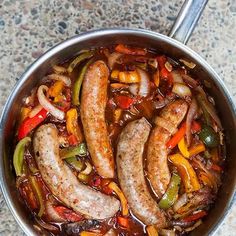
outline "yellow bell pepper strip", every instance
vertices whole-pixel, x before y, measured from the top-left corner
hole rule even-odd
[[[22,106],[20,115],[20,119],[19,123],[21,124],[23,120],[25,120],[28,116],[31,110],[31,109],[27,107],[23,107]]]
[[[189,149],[189,152],[190,156],[193,156],[205,151],[206,149],[204,144],[202,143],[200,143],[196,145]]]
[[[122,71],[118,73],[120,74],[119,75],[118,77],[120,82],[123,83],[136,83],[140,82],[140,77],[137,71]]]
[[[80,236],[102,236],[103,234],[95,232],[83,231],[80,233]]]
[[[82,62],[83,60],[91,58],[94,54],[94,52],[92,51],[88,51],[86,52],[85,52],[79,55],[71,62],[67,69],[68,73],[69,73],[73,72],[74,68]]]
[[[179,141],[178,146],[179,149],[181,153],[185,158],[189,158],[190,156],[189,150],[188,149],[187,144],[185,140],[185,137],[181,137],[183,138]]]
[[[156,228],[152,225],[150,225],[146,227],[146,231],[148,234],[148,236],[158,236],[158,232]]]
[[[112,70],[111,74],[111,78],[114,79],[118,79],[120,71],[118,70]]]
[[[158,86],[159,88],[160,80],[160,76],[159,69],[157,69],[153,75],[153,81],[157,88]]]
[[[92,59],[90,59],[84,66],[81,71],[79,75],[79,76],[75,82],[73,87],[72,90],[72,101],[73,105],[78,105],[80,104],[80,100],[79,99],[81,87],[85,74],[87,70],[87,69],[91,63],[92,61]]]
[[[40,188],[35,176],[31,176],[29,177],[34,193],[35,193],[39,203],[40,208],[39,209],[38,216],[41,217],[42,217],[43,214],[45,210],[45,208],[43,196]]]
[[[50,88],[49,87],[48,94],[50,97],[54,97],[55,98],[61,94],[64,86],[64,83],[61,81],[56,81]]]
[[[16,146],[13,157],[13,163],[15,170],[17,176],[22,176],[23,174],[23,164],[25,148],[28,143],[31,142],[31,138],[30,137],[26,137],[21,140],[20,140]]]
[[[60,156],[62,159],[78,156],[85,156],[87,153],[87,149],[85,143],[81,143],[77,146],[73,147],[64,148],[61,150],[60,151]]]
[[[80,128],[78,124],[78,114],[76,108],[71,108],[71,109],[67,111],[66,116],[66,126],[68,133],[74,135],[79,143],[81,143],[83,140],[83,136]]]
[[[114,122],[114,123],[118,123],[121,117],[122,113],[122,109],[120,108],[116,108],[118,109],[115,109],[113,114]]]
[[[169,157],[169,160],[176,166],[179,173],[183,182],[187,193],[199,190],[200,189],[200,185],[195,172],[189,161],[180,154],[174,154]]]
[[[159,207],[162,209],[167,209],[171,207],[175,202],[177,200],[179,188],[181,180],[180,176],[176,173],[173,173],[168,187],[165,193],[161,199],[159,203]]]
[[[209,186],[210,188],[214,188],[214,185],[211,180],[205,172],[200,172],[198,176],[199,180],[205,185]]]
[[[122,211],[122,215],[125,216],[127,216],[129,214],[128,209],[128,204],[126,199],[123,193],[120,189],[115,182],[110,182],[108,186],[108,187],[114,191],[119,198],[121,202]]]

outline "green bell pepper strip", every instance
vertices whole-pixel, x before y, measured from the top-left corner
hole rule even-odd
[[[84,167],[84,162],[81,160],[79,160],[75,157],[68,157],[70,158],[66,158],[65,161],[70,164],[70,165],[76,169],[76,171],[81,171]]]
[[[34,191],[34,193],[35,193],[39,203],[39,209],[38,216],[41,217],[42,217],[43,214],[45,210],[44,200],[42,194],[41,190],[36,179],[35,180],[35,176],[30,176],[29,179],[30,177],[30,182]]]
[[[16,146],[13,157],[13,163],[15,170],[17,176],[22,176],[23,174],[23,163],[24,157],[25,147],[30,141],[31,143],[31,139],[30,137],[26,137],[21,140],[20,140]]]
[[[78,146],[65,148],[60,151],[60,156],[63,160],[64,159],[77,156],[85,156],[87,153],[87,149],[85,143],[80,143]]]
[[[71,73],[77,65],[79,65],[82,61],[91,57],[95,54],[94,53],[93,51],[88,51],[84,52],[76,57],[70,64],[67,69],[68,73]]]
[[[77,79],[74,84],[72,91],[72,101],[73,105],[79,105],[80,103],[79,99],[81,87],[84,77],[89,65],[91,64],[92,60],[91,58],[84,66],[81,71],[78,78]]]
[[[204,144],[208,147],[213,148],[218,146],[220,142],[219,141],[219,135],[215,132],[213,128],[209,126],[207,126],[203,127],[203,128],[199,134],[199,136],[200,140],[204,142]]]
[[[167,209],[171,207],[175,202],[177,200],[179,188],[181,180],[180,176],[176,173],[173,173],[171,178],[170,183],[167,190],[163,196],[159,203],[159,207],[162,209]]]

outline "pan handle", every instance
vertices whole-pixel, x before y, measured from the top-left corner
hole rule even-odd
[[[206,5],[208,1],[209,0],[185,0],[185,1],[170,32],[168,37],[171,37],[185,44],[186,44],[194,29]]]

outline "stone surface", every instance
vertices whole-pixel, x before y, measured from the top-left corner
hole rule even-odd
[[[27,67],[31,63],[49,48],[65,39],[81,32],[100,28],[117,27],[143,28],[166,34],[173,23],[183,1],[181,0],[148,0],[144,1],[132,0],[101,0],[97,1],[93,0],[69,0],[65,1],[55,0],[0,0],[0,114],[7,98],[16,82]],[[235,77],[236,67],[236,0],[210,0],[199,23],[194,32],[188,44],[191,48],[197,52],[211,64],[225,82],[228,88],[236,100],[236,81]],[[23,235],[23,233],[11,215],[0,192],[0,235],[7,236],[14,235]],[[220,235],[229,236],[236,235],[236,206],[234,206],[215,235]]]

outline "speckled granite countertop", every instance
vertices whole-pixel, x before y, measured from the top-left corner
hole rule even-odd
[[[148,0],[144,1],[132,0],[106,0],[102,1],[88,0],[20,0],[0,0],[0,93],[0,113],[13,86],[29,64],[31,63],[49,48],[67,38],[84,31],[107,27],[120,27],[143,28],[166,34],[170,28],[178,12],[183,1],[177,0]],[[225,82],[235,99],[236,97],[236,80],[235,76],[236,68],[236,0],[209,0],[208,5],[188,44],[193,49],[209,62]],[[0,192],[0,235],[23,235],[23,233],[11,215]],[[226,218],[216,235],[220,235],[229,236],[236,235],[236,206],[234,206],[231,212]]]

